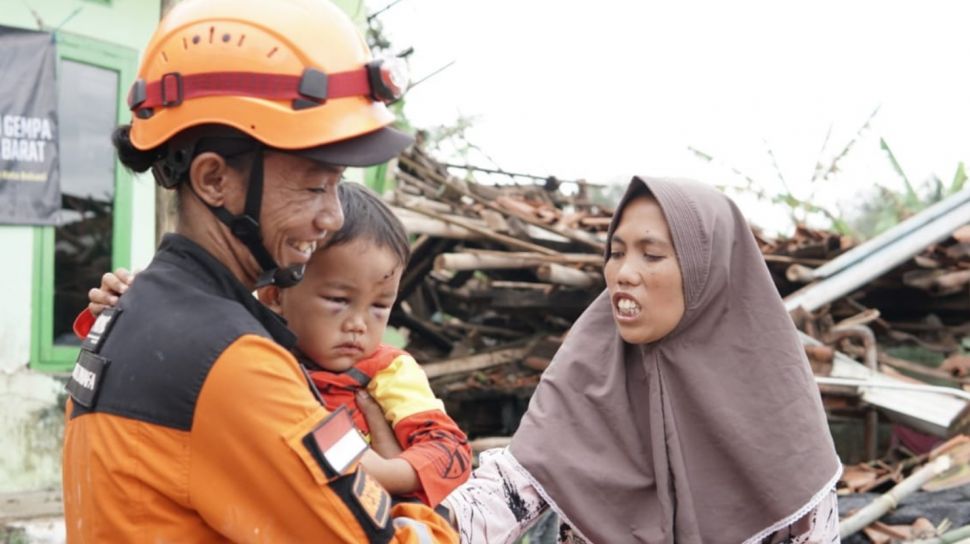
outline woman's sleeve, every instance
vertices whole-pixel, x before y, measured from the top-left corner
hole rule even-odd
[[[549,508],[547,502],[543,499],[535,481],[513,457],[507,448],[484,451],[480,455],[478,468],[472,472],[470,479],[451,494],[442,503],[450,510],[456,522],[462,543],[470,544],[479,543],[499,544],[516,542]]]

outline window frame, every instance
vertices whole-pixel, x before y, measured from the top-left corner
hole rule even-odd
[[[55,236],[55,226],[34,226],[32,306],[31,347],[30,368],[46,372],[68,372],[74,363],[80,348],[55,345],[53,336]],[[128,122],[129,116],[126,103],[127,85],[134,80],[137,67],[138,53],[133,49],[83,36],[58,32],[57,37],[57,71],[63,59],[117,72],[118,78],[116,123],[120,124]],[[131,266],[131,233],[133,225],[133,176],[115,158],[114,196],[112,230],[112,269]]]

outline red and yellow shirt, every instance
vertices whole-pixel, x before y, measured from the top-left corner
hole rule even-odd
[[[415,495],[427,504],[434,506],[469,477],[471,469],[471,451],[466,436],[446,413],[442,402],[434,396],[426,375],[414,358],[406,352],[383,344],[375,353],[357,363],[348,371],[337,373],[316,368],[312,362],[305,362],[312,380],[320,392],[326,407],[332,411],[343,405],[350,410],[356,426],[366,435],[370,432],[366,422],[356,404],[355,392],[364,388],[381,407],[401,446],[404,450],[400,456],[411,464],[417,473],[422,489]]]

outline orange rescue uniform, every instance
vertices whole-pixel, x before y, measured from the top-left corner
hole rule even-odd
[[[314,395],[303,369],[288,351],[295,339],[282,320],[257,302],[227,269],[196,244],[178,235],[168,235],[154,260],[122,298],[108,326],[93,325],[97,335],[89,335],[69,385],[75,393],[68,403],[63,465],[63,491],[68,542],[375,542],[458,542],[457,536],[444,519],[423,504],[405,503],[393,505],[385,490],[353,461],[346,468],[326,463],[339,448],[313,441],[314,431],[328,425],[330,413]]]

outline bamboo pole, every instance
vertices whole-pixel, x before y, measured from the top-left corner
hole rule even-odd
[[[497,289],[514,289],[534,291],[543,291],[549,294],[556,286],[548,283],[523,282],[511,281],[503,281],[499,280],[490,282],[490,287]]]
[[[457,253],[444,253],[436,256],[434,267],[436,271],[452,271],[517,269],[534,268],[548,263],[559,264],[583,263],[588,260],[583,258],[573,260],[569,255],[557,256],[523,252],[476,252],[469,251]],[[592,256],[597,264],[602,261],[598,256]]]
[[[543,281],[566,286],[582,288],[590,288],[602,282],[597,275],[554,263],[548,263],[542,265],[537,268],[537,276]]]
[[[448,214],[456,212],[450,204],[431,199],[425,196],[401,195],[397,195],[396,200],[401,203],[410,207],[420,207],[444,214]]]
[[[582,265],[591,265],[602,267],[604,260],[602,255],[586,253],[558,253],[554,255],[549,255],[526,252],[509,252],[483,249],[473,248],[467,248],[462,252],[480,255],[510,255],[534,258],[542,261],[539,264],[547,262],[554,262],[559,264]]]
[[[448,360],[424,364],[422,367],[429,379],[461,373],[466,373],[502,365],[520,360],[526,352],[526,347],[517,347]]]
[[[438,196],[440,188],[429,184],[425,181],[417,177],[402,171],[398,168],[395,173],[395,176],[406,185],[416,188],[423,195]]]
[[[557,255],[556,251],[545,247],[508,236],[492,232],[486,228],[479,227],[464,219],[460,219],[456,217],[445,216],[431,211],[415,207],[403,206],[403,208],[450,224],[455,225],[494,241],[510,246],[551,255]]]
[[[445,221],[429,217],[405,208],[391,206],[392,211],[402,222],[408,234],[427,235],[439,238],[462,240],[481,240],[483,237],[475,232],[462,227],[451,224]]]
[[[951,464],[951,457],[947,455],[942,455],[916,471],[894,487],[888,492],[878,497],[871,503],[852,515],[840,522],[840,538],[845,539],[872,523],[897,506],[901,500],[917,490],[928,481],[949,469]]]

